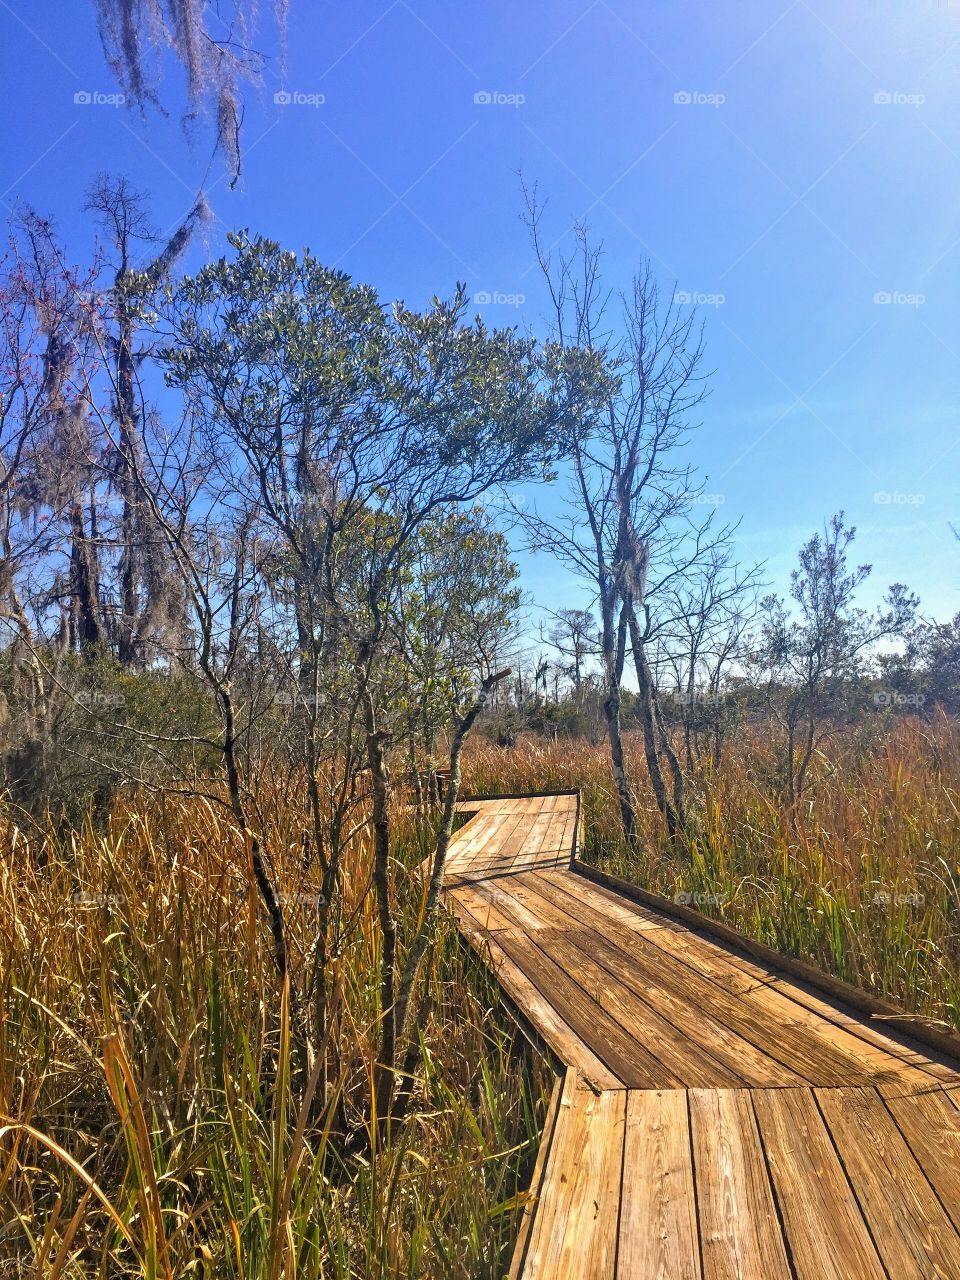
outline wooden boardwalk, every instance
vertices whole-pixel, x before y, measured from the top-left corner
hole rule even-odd
[[[474,816],[458,831],[449,854],[446,895],[465,936],[488,959],[520,1017],[557,1058],[561,1071],[547,1118],[528,1208],[510,1274],[518,1280],[960,1280],[960,1061],[796,976],[777,964],[711,936],[710,932],[597,884],[575,868],[578,798],[570,794],[460,802]]]

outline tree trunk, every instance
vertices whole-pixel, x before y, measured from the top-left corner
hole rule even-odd
[[[363,694],[367,736],[367,754],[372,786],[372,821],[374,848],[374,883],[381,933],[380,1003],[382,1024],[380,1050],[374,1070],[374,1098],[378,1130],[382,1134],[388,1120],[395,1079],[397,1039],[396,1010],[396,975],[397,923],[392,911],[390,872],[389,777],[386,763],[385,744],[390,735],[377,730],[373,701],[368,688]]]
[[[638,838],[634,797],[625,765],[620,721],[621,699],[621,684],[625,645],[626,618],[622,609],[616,627],[613,618],[613,605],[609,599],[601,599],[602,628],[601,640],[605,682],[605,694],[602,707],[611,754],[611,760],[624,834],[630,853],[638,852]]]
[[[396,1044],[401,1046],[409,1023],[415,985],[427,947],[433,940],[441,895],[447,852],[451,836],[461,781],[460,763],[463,746],[477,718],[487,704],[495,685],[511,674],[509,668],[484,678],[476,700],[461,720],[454,735],[449,761],[449,776],[444,798],[442,819],[434,854],[422,921],[408,953],[400,980],[396,1006],[395,1027]],[[416,1047],[414,1043],[405,1054],[402,1092],[397,1101],[396,1118],[402,1119],[410,1094],[410,1082]],[[397,1074],[391,1074],[391,1080],[396,1082]]]
[[[660,742],[663,753],[667,759],[671,775],[673,788],[673,803],[681,830],[686,828],[686,815],[684,789],[684,775],[669,735],[664,725],[656,689],[651,677],[650,683],[651,699]]]
[[[89,655],[101,642],[103,637],[99,606],[99,585],[96,558],[87,535],[82,507],[78,500],[70,508],[70,520],[72,540],[71,553],[71,583],[73,594],[73,613],[75,632],[75,640],[78,650]]]
[[[641,724],[643,734],[645,759],[656,802],[666,821],[670,838],[674,839],[682,831],[683,823],[674,802],[668,795],[659,756],[664,736],[659,725],[652,677],[634,608],[631,602],[623,606],[627,615],[638,683]],[[675,795],[678,782],[682,801],[682,776],[677,762],[674,777]]]
[[[137,586],[139,574],[138,556],[142,549],[140,545],[137,492],[137,469],[130,456],[136,445],[137,411],[133,351],[133,326],[127,307],[121,306],[118,311],[118,335],[116,351],[117,403],[119,426],[118,473],[117,478],[122,500],[120,524],[120,620],[118,640],[118,660],[125,669],[133,666],[137,653],[137,621],[138,611]]]
[[[285,926],[282,907],[268,872],[261,840],[247,820],[236,750],[235,716],[231,696],[222,687],[219,691],[224,723],[224,737],[223,752],[231,809],[246,841],[255,882],[268,915],[273,945],[273,958],[281,983],[287,980],[292,1042],[296,1064],[296,1087],[301,1094],[310,1076],[312,1066],[308,1033],[299,993],[290,968]]]

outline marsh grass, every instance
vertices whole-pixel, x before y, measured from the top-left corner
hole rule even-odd
[[[728,748],[719,770],[699,769],[691,781],[695,799],[693,834],[688,846],[679,851],[668,846],[651,791],[645,787],[641,743],[627,739],[632,775],[637,780],[643,857],[630,858],[622,840],[606,748],[583,740],[548,742],[524,739],[508,750],[478,741],[463,769],[465,789],[481,792],[582,788],[586,860],[669,897],[677,896],[755,938],[923,1014],[960,1027],[960,725],[940,715],[935,720],[886,719],[838,734],[816,762],[812,785],[795,813],[786,812],[777,795],[778,741],[767,725],[750,726]]]
[[[203,800],[123,796],[105,829],[88,820],[66,836],[28,837],[8,813],[0,818],[0,1274],[38,1277],[224,1277],[228,1280],[372,1280],[376,1277],[503,1277],[516,1231],[553,1073],[513,1028],[495,984],[446,919],[424,977],[426,1010],[418,1028],[421,1072],[409,1122],[365,1156],[347,1158],[333,1116],[363,1125],[369,1116],[377,1016],[378,929],[371,896],[369,848],[357,840],[345,869],[342,946],[330,966],[334,1071],[318,1108],[296,1107],[292,1085],[289,1017],[238,834],[219,809]],[[507,750],[476,741],[465,764],[465,790],[486,793],[582,789],[586,858],[668,896],[679,895],[753,936],[927,1015],[960,1025],[960,727],[944,719],[886,721],[837,736],[817,762],[814,783],[799,809],[786,813],[776,796],[777,743],[764,725],[745,730],[718,770],[700,769],[691,780],[696,821],[687,848],[667,844],[651,794],[639,789],[643,857],[625,855],[605,750],[588,742],[525,740]],[[315,936],[311,873],[302,869],[301,813],[294,798],[264,796],[297,965],[304,963]],[[402,934],[408,938],[423,901],[417,866],[432,846],[433,826],[401,808],[396,815],[398,908]],[[643,778],[640,743],[629,742],[634,777]]]
[[[368,850],[360,842],[347,869],[343,910],[352,923],[334,963],[336,1073],[318,1117],[294,1105],[286,992],[280,988],[238,836],[218,809],[202,801],[130,797],[121,802],[104,832],[87,823],[64,839],[30,840],[8,816],[0,819],[0,1211],[0,1274],[45,1277],[221,1277],[239,1280],[400,1277],[501,1277],[506,1269],[553,1074],[514,1030],[491,981],[446,920],[426,973],[427,1012],[418,1030],[422,1071],[410,1119],[388,1144],[364,1158],[347,1159],[331,1127],[337,1098],[355,1125],[368,1116],[377,1011],[377,929],[368,887]],[[291,912],[291,934],[298,957],[312,945],[310,877],[302,869],[297,808],[276,805],[273,832]],[[430,845],[431,829],[399,814],[399,912],[407,926],[420,907],[421,887],[413,869]]]

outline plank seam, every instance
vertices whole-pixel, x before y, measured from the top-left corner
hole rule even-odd
[[[770,1192],[777,1218],[788,1264],[794,1280],[802,1280],[799,1274],[791,1240],[788,1232],[779,1190],[773,1172],[759,1115],[757,1114],[753,1096],[754,1089],[747,1089],[750,1108],[756,1128]]]
[[[693,1118],[690,1093],[689,1089],[684,1091],[687,1117],[687,1135],[690,1155],[691,1175],[694,1203],[694,1214],[697,1231],[697,1243],[700,1273],[701,1278],[706,1275],[706,1259],[703,1238],[703,1230],[697,1172],[697,1166],[693,1130]]]
[[[544,959],[562,973],[594,1004],[616,1025],[628,1036],[635,1036],[635,1032],[615,1008],[608,1008],[580,982],[574,974],[566,971],[560,961],[542,946],[536,944],[535,939],[531,939]],[[598,955],[593,954],[571,933],[569,943],[574,952],[597,964],[602,971],[618,982],[657,1019],[665,1023],[683,1036],[687,1034],[608,968]],[[643,1049],[649,1056],[662,1069],[666,1076],[675,1078],[678,1083],[672,1087],[682,1087],[682,1083],[674,1070],[664,1060],[655,1047],[644,1042]],[[509,918],[513,919],[518,929],[525,929],[520,916],[511,913],[509,905],[499,904]],[[700,1051],[707,1055],[718,1069],[723,1066],[701,1047]],[[578,932],[585,933],[587,928],[581,925]],[[549,999],[547,993],[541,990],[540,994]],[[521,901],[521,908],[526,909]]]
[[[865,1229],[870,1239],[881,1267],[888,1280],[899,1280],[899,1278],[891,1275],[858,1191],[820,1101],[818,1088],[812,1090],[814,1102],[853,1197]]]
[[[603,949],[591,953],[577,938],[577,933],[586,933],[590,927],[573,916],[569,916],[578,926],[576,931],[571,931],[571,945],[595,963],[616,980],[659,1019],[666,1023],[683,1037],[688,1037],[687,1031],[666,1012],[653,1005],[648,998],[626,979],[617,975],[604,958]],[[726,1022],[716,1013],[711,1012],[710,1018],[716,1025],[737,1036],[780,1066],[797,1073],[799,1081],[806,1080],[798,1068],[780,1059],[769,1049],[756,1045],[742,1031]],[[726,996],[730,994],[722,984],[678,956],[657,948],[659,953],[679,966],[684,966],[703,980],[711,983]],[[729,1073],[732,1078],[731,1087],[750,1087],[749,1082],[723,1063],[710,1049],[699,1044],[698,1049],[713,1062],[718,1069]],[[600,935],[602,942],[629,959],[631,954],[620,944]],[[638,945],[656,947],[656,941],[637,938]],[[619,1025],[624,1025],[615,1012],[608,1011]],[[769,1085],[769,1087],[796,1087],[795,1084]],[[658,1058],[664,1068],[669,1071],[668,1065]],[[656,1052],[650,1047],[651,1056],[657,1057]]]
[[[619,1195],[618,1199],[616,1231],[614,1241],[613,1278],[619,1278],[621,1236],[624,1206],[624,1191],[626,1172],[626,1154],[629,1123],[629,1110],[630,1090],[624,1092],[623,1137],[621,1145],[620,1160]]]
[[[564,1072],[556,1076],[541,1136],[540,1145],[531,1178],[529,1190],[533,1195],[532,1202],[528,1201],[511,1260],[507,1280],[522,1280],[523,1273],[532,1236],[535,1219],[540,1206],[542,1189],[547,1180],[550,1159],[561,1114],[561,1100],[567,1084],[567,1078],[573,1069],[568,1067]]]
[[[882,1104],[888,1113],[895,1129],[900,1135],[933,1195],[943,1211],[946,1218],[960,1237],[960,1228],[958,1224],[956,1212],[951,1210],[940,1193],[928,1174],[924,1163],[910,1141],[908,1134],[900,1123],[888,1100],[881,1091],[876,1090]]]

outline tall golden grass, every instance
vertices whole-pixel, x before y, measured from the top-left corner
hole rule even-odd
[[[346,873],[345,906],[357,912],[354,926],[334,962],[336,1075],[319,1123],[298,1112],[291,1088],[289,1018],[238,834],[220,810],[201,800],[131,796],[121,801],[105,832],[87,825],[64,839],[29,840],[9,816],[0,816],[0,1226],[0,1274],[46,1277],[232,1277],[237,1279],[503,1276],[552,1073],[526,1047],[499,1006],[496,990],[446,922],[426,976],[429,1013],[421,1029],[422,1071],[412,1117],[390,1144],[366,1157],[344,1158],[330,1131],[336,1097],[358,1125],[368,1113],[376,1029],[378,934],[369,894],[369,848],[358,841]],[[291,906],[292,949],[302,955],[314,939],[299,837],[301,811],[293,800],[277,807],[272,845]],[[398,852],[413,869],[432,834],[400,814]],[[400,910],[409,914],[420,909],[419,878],[401,874]]]
[[[8,812],[0,819],[0,1273],[41,1277],[223,1277],[246,1280],[501,1277],[511,1247],[552,1073],[512,1028],[494,985],[446,920],[427,971],[421,1079],[408,1125],[372,1155],[347,1157],[331,1128],[337,1100],[355,1125],[368,1118],[378,1009],[378,929],[369,889],[370,847],[358,839],[345,869],[344,908],[353,925],[333,963],[335,1071],[319,1121],[298,1108],[291,1084],[289,1016],[239,834],[221,809],[200,799],[123,796],[105,831],[88,823],[64,837],[28,838]],[[680,895],[745,932],[932,1017],[960,1025],[960,726],[943,719],[904,721],[845,731],[817,761],[813,785],[798,810],[787,813],[777,797],[777,739],[761,725],[742,732],[718,769],[700,768],[691,780],[695,819],[688,847],[670,846],[648,788],[638,787],[643,856],[626,856],[604,745],[529,739],[505,750],[476,739],[464,766],[465,790],[522,792],[577,787],[584,793],[586,857],[670,896]],[[301,848],[302,808],[294,789],[264,797],[296,960],[306,956],[316,936]],[[396,816],[398,907],[407,937],[423,900],[417,865],[430,847],[434,827],[400,808]],[[634,778],[644,778],[640,743],[627,743]]]
[[[728,747],[718,770],[701,767],[691,781],[695,815],[692,838],[682,851],[669,846],[644,773],[641,742],[628,737],[627,748],[632,777],[637,780],[642,857],[630,857],[624,848],[606,748],[584,740],[548,742],[526,738],[508,750],[477,741],[464,767],[464,786],[477,792],[580,787],[585,813],[585,857],[652,890],[686,901],[749,935],[925,1015],[960,1027],[960,724],[941,715],[933,720],[905,719],[848,729],[830,739],[816,762],[811,786],[795,812],[786,812],[777,791],[778,739],[769,726],[749,726]]]

